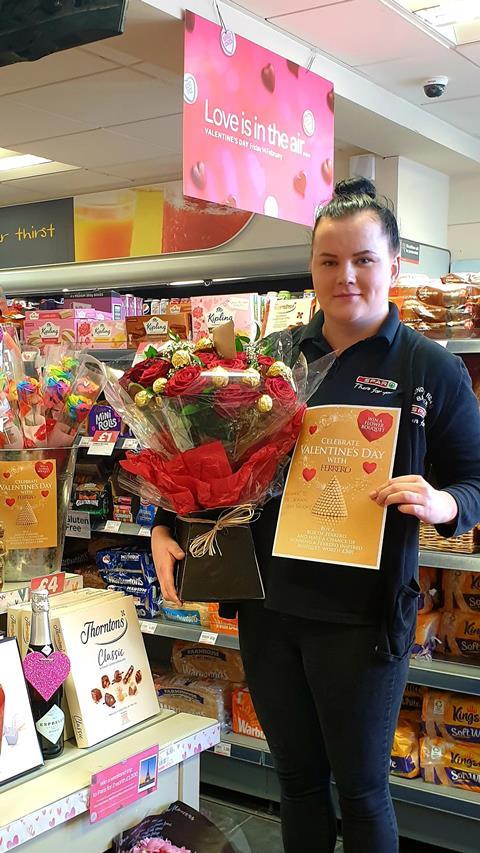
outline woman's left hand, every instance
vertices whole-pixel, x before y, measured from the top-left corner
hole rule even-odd
[[[385,507],[397,505],[399,511],[405,514],[412,515],[424,522],[432,524],[451,523],[457,518],[458,508],[456,501],[450,493],[434,489],[422,476],[413,474],[390,479],[368,496],[380,506]]]

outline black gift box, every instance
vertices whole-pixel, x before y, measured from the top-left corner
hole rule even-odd
[[[216,533],[215,555],[192,556],[189,549],[192,541],[199,535],[204,534],[213,527],[224,509],[198,512],[191,515],[192,521],[177,517],[176,524],[176,540],[187,556],[176,564],[176,588],[181,601],[222,602],[264,599],[264,589],[256,556],[249,523],[225,527]],[[195,522],[196,517],[211,521],[211,525]]]

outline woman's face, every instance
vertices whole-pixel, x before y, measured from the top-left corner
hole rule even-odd
[[[388,309],[388,292],[399,273],[399,258],[392,255],[387,237],[380,220],[374,212],[362,211],[341,219],[325,219],[320,221],[315,233],[312,250],[312,278],[316,294],[327,321],[354,326],[358,328],[372,326],[377,320],[382,321]]]

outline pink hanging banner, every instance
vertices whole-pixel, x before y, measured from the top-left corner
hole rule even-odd
[[[185,48],[183,134],[183,178],[185,195],[306,225],[312,227],[317,205],[332,195],[334,133],[334,96],[331,82],[266,49],[187,10],[185,18]]]

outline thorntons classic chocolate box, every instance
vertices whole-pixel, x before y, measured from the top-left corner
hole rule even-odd
[[[71,671],[64,685],[78,747],[88,747],[116,734],[158,713],[158,702],[133,600],[129,595],[108,600],[94,599],[83,608],[56,614],[52,622],[55,645],[70,657]]]

